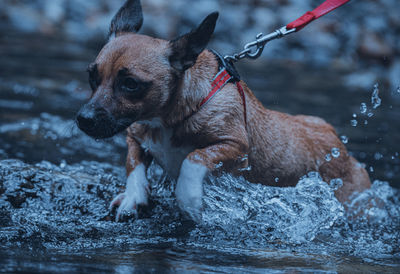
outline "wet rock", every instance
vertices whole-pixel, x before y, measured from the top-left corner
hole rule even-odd
[[[382,37],[375,33],[367,32],[362,35],[359,48],[359,54],[365,57],[365,58],[380,59],[380,60],[385,59],[389,59],[389,60],[393,58],[394,52],[392,48],[385,41]]]

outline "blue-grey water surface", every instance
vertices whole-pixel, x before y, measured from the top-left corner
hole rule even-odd
[[[373,109],[371,98],[374,86],[367,90],[351,90],[342,85],[340,80],[348,71],[326,68],[307,68],[297,63],[285,62],[268,64],[244,62],[239,68],[245,80],[266,106],[293,114],[300,113],[321,116],[337,128],[339,135],[346,136],[348,148],[367,168],[374,182],[372,188],[356,196],[347,213],[333,195],[334,184],[330,185],[322,181],[316,173],[305,174],[295,188],[280,188],[251,184],[242,179],[226,176],[210,179],[205,185],[204,210],[201,224],[196,224],[182,217],[174,198],[174,182],[164,177],[160,167],[154,163],[147,174],[153,186],[149,208],[140,208],[138,218],[128,217],[122,222],[114,222],[114,212],[109,212],[108,206],[113,197],[121,191],[125,183],[124,159],[127,154],[123,134],[101,143],[91,139],[78,130],[74,124],[74,114],[88,96],[85,67],[95,56],[97,46],[76,44],[59,38],[11,34],[0,38],[0,233],[0,272],[40,273],[105,272],[123,273],[142,272],[241,272],[250,273],[306,271],[315,272],[398,272],[400,267],[400,180],[399,139],[400,95],[378,84],[381,105]],[[362,102],[367,104],[368,111],[363,114]],[[352,126],[350,120],[357,120],[357,127]]]

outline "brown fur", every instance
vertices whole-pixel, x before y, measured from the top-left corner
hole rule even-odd
[[[311,171],[318,171],[326,182],[341,177],[345,184],[335,194],[342,203],[346,201],[353,192],[365,189],[370,186],[370,181],[367,173],[354,158],[349,156],[346,149],[337,136],[333,127],[319,118],[301,115],[293,116],[264,108],[244,82],[240,82],[244,88],[247,106],[247,125],[244,120],[243,102],[234,84],[228,84],[205,105],[200,108],[200,103],[211,89],[211,83],[218,70],[218,64],[214,55],[207,50],[202,52],[193,66],[184,72],[184,76],[180,77],[169,65],[167,57],[172,52],[167,41],[131,33],[122,33],[106,45],[100,53],[96,61],[102,80],[101,85],[94,94],[92,100],[98,100],[108,107],[108,111],[113,114],[132,113],[137,121],[149,120],[155,117],[161,118],[163,126],[172,132],[171,143],[175,148],[190,147],[195,148],[185,157],[193,162],[202,164],[215,174],[224,171],[243,176],[251,182],[277,186],[295,186],[300,177]],[[135,122],[129,128],[127,141],[129,148],[127,163],[128,174],[140,163],[148,164],[152,153],[143,151],[141,144],[149,138],[155,142],[159,141],[161,128]],[[131,74],[140,79],[153,82],[151,88],[142,100],[130,101],[111,94],[113,80],[121,68],[127,68]],[[340,149],[340,156],[327,162],[324,157],[335,147]],[[223,163],[222,168],[215,168],[219,163]],[[242,170],[249,165],[251,170]],[[279,178],[277,184],[274,178]]]
[[[317,117],[299,115],[293,116],[266,109],[262,105],[243,81],[247,105],[247,127],[244,121],[243,102],[234,84],[228,84],[204,106],[200,107],[200,102],[207,95],[211,88],[211,81],[217,72],[218,66],[215,56],[210,51],[204,51],[198,58],[196,64],[185,72],[185,76],[180,81],[171,71],[166,58],[169,50],[167,41],[160,40],[137,34],[124,34],[109,43],[101,52],[96,61],[103,79],[111,79],[121,67],[125,67],[138,77],[153,81],[153,87],[144,100],[136,103],[126,102],[121,111],[127,108],[136,108],[140,114],[138,120],[150,119],[154,117],[161,117],[164,125],[172,130],[173,134],[171,141],[175,147],[190,146],[196,148],[186,157],[192,161],[203,164],[211,171],[217,173],[221,170],[214,167],[219,163],[223,163],[222,170],[243,176],[251,182],[277,186],[295,186],[300,177],[311,171],[318,171],[326,182],[336,178],[342,178],[345,185],[336,192],[337,198],[344,203],[354,191],[361,191],[370,186],[370,180],[366,172],[355,159],[349,156],[346,149],[337,136],[333,127]],[[135,123],[129,128],[128,141],[129,149],[127,165],[128,173],[135,167],[130,164],[134,158],[134,163],[144,162],[144,153],[139,144],[147,138],[151,138],[156,142],[159,129]],[[325,156],[333,147],[340,148],[340,156],[327,162]],[[250,170],[238,171],[248,165]],[[279,178],[279,183],[275,182],[274,178]]]

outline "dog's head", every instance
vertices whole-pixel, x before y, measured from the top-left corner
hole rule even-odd
[[[92,90],[92,95],[89,102],[82,107],[78,114],[76,119],[79,128],[89,135],[96,138],[108,138],[124,130],[134,122],[162,116],[170,101],[171,96],[184,73],[187,69],[194,65],[199,55],[206,47],[214,30],[218,13],[210,13],[196,29],[172,41],[168,41],[137,34],[143,22],[142,10],[140,0],[127,0],[112,20],[109,33],[109,41],[103,48],[96,59],[88,68],[90,85]]]

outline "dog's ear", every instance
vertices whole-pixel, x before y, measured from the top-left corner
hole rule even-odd
[[[123,6],[119,10],[116,15],[112,19],[109,31],[109,37],[116,34],[120,32],[138,32],[143,24],[143,17],[141,4],[140,0],[127,0]]]
[[[172,67],[180,71],[184,71],[194,65],[196,61],[199,54],[204,50],[208,43],[214,31],[216,23],[218,16],[218,12],[214,12],[209,14],[197,28],[186,34],[170,42],[171,46],[172,52],[169,58],[170,63]]]

